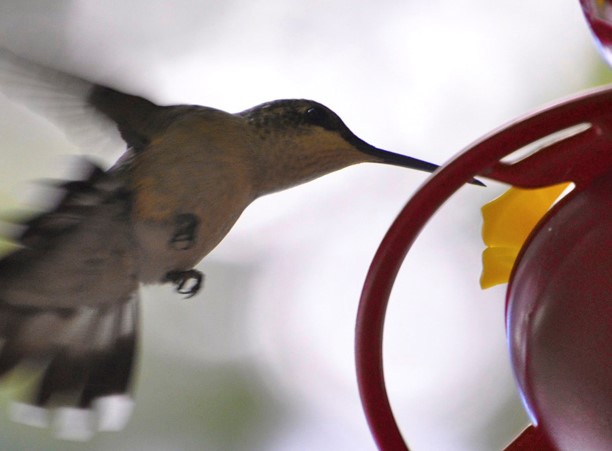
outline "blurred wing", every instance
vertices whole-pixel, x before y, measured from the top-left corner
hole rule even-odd
[[[5,49],[0,48],[0,92],[34,111],[43,115],[65,132],[68,138],[81,148],[89,153],[96,151],[114,152],[125,150],[126,146],[137,149],[142,147],[150,140],[153,133],[165,126],[178,109],[171,107],[161,107],[141,97],[126,94],[44,66],[23,58]]]
[[[138,310],[138,288],[136,260],[129,219],[129,199],[118,180],[93,165],[86,180],[64,184],[65,194],[54,210],[29,220],[18,240],[23,247],[0,260],[0,378],[18,367],[34,370],[39,376],[24,400],[13,409],[15,419],[31,424],[48,424],[48,408],[55,408],[53,421],[62,437],[72,439],[86,439],[95,430],[120,428],[127,419],[131,405],[130,394],[137,336]]]
[[[0,48],[0,93],[12,100],[43,116],[65,133],[67,138],[82,150],[92,153],[115,153],[125,150],[125,145],[113,121],[96,111],[88,102],[88,97],[95,85],[87,81],[43,66],[17,56],[9,51]]]

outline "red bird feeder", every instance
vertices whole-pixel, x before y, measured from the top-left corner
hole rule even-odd
[[[506,302],[507,337],[511,360],[519,391],[533,423],[505,450],[607,450],[612,448],[612,87],[604,87],[560,102],[514,121],[477,141],[437,171],[408,202],[385,236],[373,260],[364,285],[357,318],[356,355],[358,381],[363,405],[372,433],[379,448],[386,451],[408,450],[394,419],[386,393],[382,361],[382,337],[386,307],[395,278],[408,251],[429,219],[455,191],[477,175],[522,188],[541,188],[565,182],[573,183],[574,189],[554,205],[538,223],[521,249],[510,276]],[[607,1],[583,0],[581,6],[607,56],[612,56],[612,10]],[[506,161],[509,154],[553,135],[530,154],[514,162]]]

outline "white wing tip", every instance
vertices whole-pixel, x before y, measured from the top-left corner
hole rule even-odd
[[[57,437],[64,440],[75,441],[87,441],[91,439],[95,431],[95,425],[93,412],[87,409],[74,408],[70,407],[57,408],[54,414],[53,425]]]
[[[97,414],[99,431],[119,431],[125,427],[131,416],[134,406],[134,402],[128,395],[114,395],[112,396],[107,396],[97,399],[94,403],[94,407]]]
[[[93,409],[86,409],[71,407],[62,407],[50,409],[19,402],[12,402],[9,408],[10,419],[15,422],[34,427],[45,428],[52,426],[57,437],[64,440],[73,441],[89,441],[97,431],[118,431],[123,429],[130,419],[134,406],[134,402],[128,395],[111,395],[94,400]]]
[[[30,426],[43,428],[49,426],[49,413],[48,409],[19,402],[12,402],[9,407],[9,414],[12,421]]]

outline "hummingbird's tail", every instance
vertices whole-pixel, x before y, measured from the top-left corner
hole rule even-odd
[[[85,440],[97,430],[120,429],[129,417],[132,404],[131,397],[133,367],[136,353],[138,317],[138,272],[129,219],[129,198],[118,179],[91,163],[86,163],[86,179],[62,183],[59,187],[65,193],[53,209],[21,223],[22,232],[16,238],[19,248],[0,259],[0,380],[22,400],[12,406],[14,420],[29,424],[43,426],[53,424],[58,435],[66,439]]]
[[[124,426],[130,415],[133,403],[131,398],[133,366],[137,342],[138,301],[136,295],[126,303],[97,307],[86,307],[67,309],[56,309],[33,307],[23,307],[0,303],[0,379],[22,394],[11,406],[11,415],[13,420],[33,426],[54,426],[58,437],[71,440],[87,440],[97,430],[118,430]]]

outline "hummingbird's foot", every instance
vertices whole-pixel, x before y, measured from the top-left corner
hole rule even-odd
[[[204,277],[203,273],[194,269],[183,271],[172,271],[167,273],[165,277],[165,281],[170,282],[176,285],[176,291],[181,294],[185,294],[187,299],[196,295],[200,290],[203,284]]]
[[[175,231],[169,243],[175,250],[188,250],[194,245],[196,237],[196,229],[199,223],[199,220],[197,216],[192,214],[180,214],[175,217]]]

